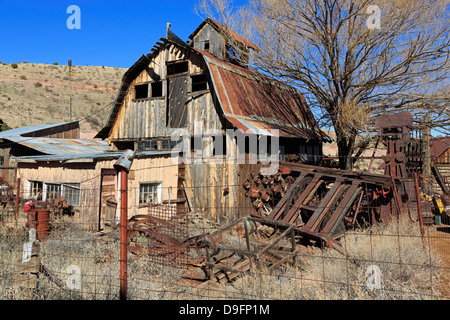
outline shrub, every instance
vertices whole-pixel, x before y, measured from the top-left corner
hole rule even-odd
[[[38,82],[37,82],[33,85],[36,87],[42,87],[43,86],[42,83]]]
[[[18,64],[16,63],[12,63],[11,66],[13,69],[17,69],[18,68]]]

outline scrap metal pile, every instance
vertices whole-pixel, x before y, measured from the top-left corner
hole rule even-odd
[[[274,175],[251,174],[243,183],[243,190],[252,205],[252,211],[240,213],[243,217],[220,229],[189,237],[188,227],[188,214],[182,214],[184,221],[172,218],[179,216],[179,212],[173,212],[162,220],[160,215],[170,209],[161,207],[149,215],[132,217],[129,225],[130,239],[130,250],[137,254],[145,253],[150,256],[162,258],[166,261],[176,261],[187,268],[184,278],[190,280],[192,284],[200,284],[209,281],[218,282],[231,281],[254,268],[264,266],[270,270],[286,264],[295,264],[298,252],[306,247],[297,245],[312,242],[321,247],[325,246],[340,249],[340,241],[347,230],[360,226],[372,225],[381,223],[386,224],[394,217],[398,217],[408,210],[417,209],[417,222],[428,215],[430,210],[421,204],[420,188],[417,177],[420,167],[420,152],[411,141],[410,131],[411,117],[407,114],[399,114],[379,119],[380,129],[379,139],[387,146],[387,155],[383,157],[385,174],[374,174],[287,162],[281,162],[278,172]],[[138,235],[145,235],[148,241],[145,248],[136,241]]]

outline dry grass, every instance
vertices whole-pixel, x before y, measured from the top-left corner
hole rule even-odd
[[[385,300],[412,299],[434,299],[438,297],[437,285],[441,276],[440,262],[439,257],[428,250],[424,250],[417,223],[412,223],[406,218],[386,226],[377,226],[366,229],[348,233],[343,241],[344,255],[332,249],[322,250],[317,248],[308,254],[301,255],[302,267],[286,269],[279,273],[270,275],[264,272],[259,276],[243,278],[233,285],[235,297],[245,299],[259,298],[270,299],[347,299],[356,300],[381,299]],[[368,268],[373,265],[377,266],[380,271],[380,286],[376,286],[375,278],[368,272]]]
[[[127,69],[98,66],[73,66],[70,76],[68,66],[43,64],[23,63],[18,63],[15,69],[9,64],[0,64],[0,111],[3,119],[11,128],[47,123],[69,121],[69,101],[72,97],[72,120],[84,118],[96,112],[94,115],[81,123],[82,132],[95,132],[101,128],[105,120],[104,114],[109,112],[110,108],[103,109],[105,112],[98,112],[103,107],[114,100],[120,85],[122,76]]]
[[[128,266],[128,299],[158,299],[286,299],[433,299],[439,296],[436,286],[440,278],[440,261],[438,257],[423,248],[417,224],[401,218],[400,224],[393,223],[385,227],[380,226],[348,233],[343,242],[344,254],[332,249],[323,250],[310,246],[299,255],[300,262],[297,267],[284,268],[271,272],[263,269],[258,272],[241,278],[231,284],[217,285],[209,290],[197,291],[181,284],[182,269],[166,267],[153,263],[145,256],[130,256]],[[69,290],[65,285],[62,289],[45,277],[40,278],[39,288],[33,292],[32,299],[65,299],[110,300],[119,298],[119,235],[118,230],[100,238],[95,232],[87,230],[80,224],[74,224],[68,217],[52,223],[50,238],[41,244],[41,262],[52,274],[64,284],[71,275],[68,269],[73,264],[81,269],[81,290]],[[22,245],[26,240],[27,230],[22,226],[15,234],[13,228],[3,226],[0,230],[1,251],[0,258],[0,299],[24,299],[23,293],[13,285],[15,262],[20,258]],[[380,287],[371,289],[367,285],[370,275],[366,273],[371,264],[379,267],[381,274]]]

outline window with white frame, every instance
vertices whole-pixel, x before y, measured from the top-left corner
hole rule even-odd
[[[63,184],[62,187],[62,195],[65,199],[68,204],[74,206],[79,206],[80,202],[80,184]]]
[[[40,181],[30,181],[28,182],[29,186],[29,198],[33,199],[37,201],[41,201],[42,200],[43,192],[43,183]]]
[[[47,183],[40,181],[29,181],[28,193],[30,198],[39,201],[52,202],[54,199],[63,197],[69,205],[75,206],[79,206],[80,202],[80,183]]]
[[[139,198],[138,196],[139,202],[139,206],[142,206],[147,204],[161,202],[161,190],[162,184],[157,182],[152,182],[150,183],[140,183],[139,186]]]
[[[46,188],[46,192],[45,201],[50,202],[57,198],[60,198],[61,196],[61,185],[59,184],[55,184],[48,183],[44,185],[47,187]]]

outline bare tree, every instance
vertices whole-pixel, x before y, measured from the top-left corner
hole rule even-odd
[[[450,77],[449,68],[450,30],[449,6],[450,0],[250,0],[246,6],[234,9],[228,0],[201,0],[199,7],[202,14],[214,16],[228,27],[244,35],[261,50],[252,50],[250,65],[273,77],[286,81],[303,92],[318,115],[322,125],[331,125],[335,130],[341,168],[350,169],[357,136],[362,132],[369,132],[373,123],[373,117],[383,113],[409,109],[418,114],[425,113],[435,120],[435,125],[448,129],[449,117],[448,103],[449,99],[448,81]]]

